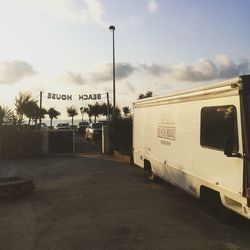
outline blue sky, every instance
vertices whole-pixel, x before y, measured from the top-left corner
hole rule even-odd
[[[29,91],[37,98],[40,90],[44,92],[44,104],[46,108],[55,107],[62,113],[62,117],[66,117],[66,107],[73,105],[78,109],[88,104],[76,100],[70,101],[51,101],[45,98],[47,92],[72,95],[109,92],[112,101],[112,34],[108,29],[109,25],[115,25],[116,63],[117,74],[116,83],[117,103],[120,107],[129,106],[136,100],[139,94],[151,90],[156,96],[174,90],[226,79],[242,74],[250,73],[250,39],[249,18],[250,0],[213,0],[209,1],[201,0],[140,0],[134,1],[102,0],[0,0],[0,35],[1,39],[0,54],[0,105],[7,105],[13,109],[14,97],[21,91]]]

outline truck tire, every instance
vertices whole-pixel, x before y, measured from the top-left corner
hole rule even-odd
[[[144,160],[144,170],[148,179],[151,181],[156,181],[157,179],[157,175],[153,173],[150,161],[146,160]]]
[[[203,207],[208,213],[212,213],[217,219],[219,221],[223,223],[224,224],[231,225],[235,223],[235,220],[236,216],[232,211],[227,208],[223,206],[220,196],[220,194],[218,192],[211,189],[203,186],[202,188],[201,186],[201,193],[200,200]]]
[[[152,171],[148,171],[147,174],[147,178],[151,181],[156,181],[157,177]]]
[[[235,213],[229,209],[223,206],[223,205],[220,199],[216,208],[215,213],[217,219],[224,224],[230,225],[234,225],[236,221],[236,217],[237,218]]]

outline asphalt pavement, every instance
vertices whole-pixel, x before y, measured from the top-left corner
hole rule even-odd
[[[11,161],[0,161],[0,175],[12,175],[25,176],[34,179],[36,189],[32,195],[0,201],[0,249],[7,250],[49,249],[53,250],[80,249],[125,249],[213,249],[250,249],[250,229],[248,221],[244,221],[233,226],[226,225],[220,222],[211,214],[202,209],[198,201],[184,192],[173,186],[164,182],[152,183],[145,176],[141,168],[115,160],[111,157],[101,155],[79,154],[74,156],[41,158]]]

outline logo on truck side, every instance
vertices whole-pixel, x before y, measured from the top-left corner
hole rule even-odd
[[[157,137],[166,139],[175,141],[176,137],[176,129],[175,127],[163,126],[158,126],[157,129]]]

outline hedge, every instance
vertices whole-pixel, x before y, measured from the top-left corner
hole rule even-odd
[[[110,128],[110,132],[111,140],[113,143],[113,149],[117,151],[122,154],[131,155],[132,151],[132,118],[117,118],[112,121]]]

